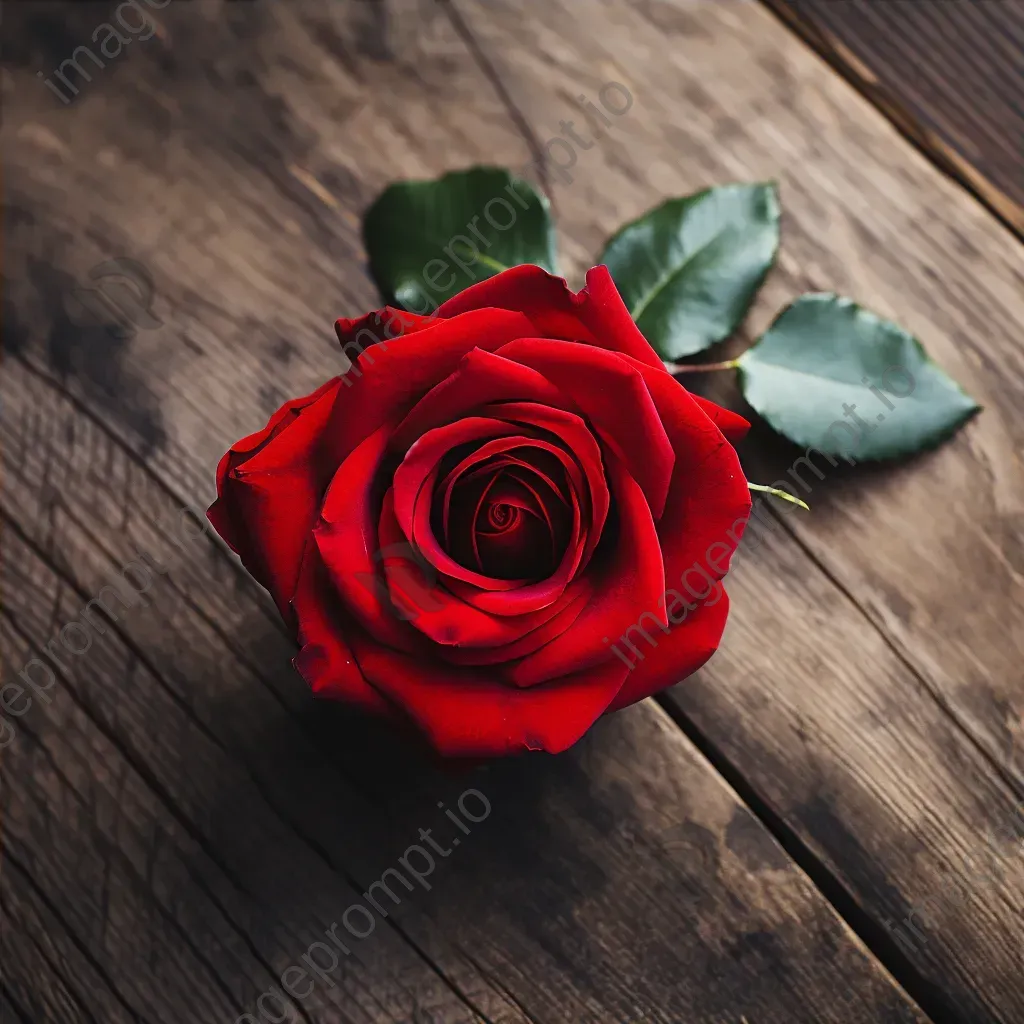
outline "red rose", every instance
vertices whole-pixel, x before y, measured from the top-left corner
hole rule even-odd
[[[335,325],[344,349],[361,353],[348,373],[281,407],[265,428],[235,444],[218,465],[218,498],[208,512],[211,523],[273,597],[302,645],[294,663],[315,693],[412,721],[444,756],[486,756],[526,749],[565,750],[603,713],[637,701],[693,673],[718,648],[729,602],[720,583],[751,507],[747,486],[732,445],[748,429],[745,420],[686,391],[667,371],[629,316],[605,267],[592,269],[580,294],[535,266],[519,266],[464,291],[427,318],[389,308]],[[694,593],[693,574],[706,581],[707,593]]]

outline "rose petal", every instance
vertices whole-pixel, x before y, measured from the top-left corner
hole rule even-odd
[[[457,446],[471,441],[500,438],[500,444],[494,451],[503,450],[502,445],[520,446],[533,443],[533,439],[522,434],[510,435],[514,429],[502,421],[479,417],[466,417],[454,423],[429,431],[413,444],[394,476],[394,502],[395,514],[406,539],[417,544],[431,563],[443,573],[485,589],[508,590],[523,584],[527,580],[497,580],[459,564],[442,548],[433,534],[431,523],[432,502],[440,459]],[[485,458],[492,453],[491,446],[484,446],[470,457]],[[418,529],[413,514],[419,505]]]
[[[556,603],[544,611],[555,613],[548,619],[509,643],[489,648],[446,647],[438,653],[442,659],[455,665],[476,666],[497,665],[515,661],[531,654],[561,635],[576,621],[592,597],[594,587],[588,579],[582,578],[573,581]],[[514,685],[529,685],[514,679],[508,679]]]
[[[602,439],[619,457],[645,494],[655,519],[660,517],[672,478],[675,455],[645,382],[645,377],[634,362],[600,349],[547,339],[522,338],[503,346],[497,354],[535,369],[573,401],[586,416]],[[666,372],[652,368],[647,371],[674,383]]]
[[[599,447],[591,432],[579,415],[575,403],[536,371],[527,366],[475,348],[466,355],[455,372],[428,392],[414,407],[396,429],[392,443],[394,451],[405,452],[427,431],[458,420],[468,414],[501,415],[515,422],[528,422],[532,419],[542,428],[558,434],[583,468],[589,485],[590,521],[583,519],[587,538],[580,565],[585,568],[600,537],[607,514],[609,500]],[[464,599],[476,602],[474,595],[459,589]],[[487,600],[488,608],[497,614],[503,613]],[[580,487],[580,498],[586,502],[587,497]],[[516,600],[527,601],[526,594]]]
[[[599,446],[587,425],[579,416],[561,409],[532,402],[507,402],[482,407],[481,413],[502,418],[510,422],[528,424],[556,435],[583,470],[587,484],[586,488],[576,486],[577,492],[585,503],[589,514],[584,521],[589,533],[588,544],[584,551],[578,572],[585,568],[594,548],[600,539],[608,514],[610,499]]]
[[[404,453],[428,430],[457,420],[469,413],[476,412],[482,404],[494,404],[510,400],[527,400],[542,405],[562,406],[566,401],[557,388],[536,371],[513,361],[502,358],[480,348],[474,348],[463,357],[454,371],[424,394],[394,431],[392,446],[395,451]]]
[[[580,294],[586,296],[581,312],[581,316],[594,333],[603,347],[637,359],[661,372],[666,372],[662,361],[637,326],[616,287],[609,271],[605,265],[599,265],[587,271],[586,286]]]
[[[475,347],[491,349],[533,332],[531,323],[523,314],[502,310],[479,310],[423,327],[412,334],[387,343],[386,350],[381,345],[371,347],[358,358],[356,366],[360,373],[359,380],[350,380],[355,371],[350,371],[342,380],[352,386],[341,391],[324,434],[324,453],[327,464],[338,466],[358,444],[387,421],[403,417],[416,402],[439,381],[453,373],[466,353]]]
[[[320,437],[331,411],[340,384],[336,377],[308,396],[286,402],[274,415],[265,428],[237,442],[220,461],[217,473],[218,497],[206,513],[211,524],[238,555],[244,566],[271,594],[285,621],[292,621],[289,603],[295,588],[305,545],[326,483],[326,475],[318,458]]]
[[[232,470],[249,459],[286,427],[292,424],[305,409],[328,391],[336,388],[339,378],[332,378],[309,395],[287,401],[274,413],[265,427],[244,437],[231,446],[219,462],[216,475],[218,498],[212,504],[207,513],[218,532],[229,546],[237,553],[240,546],[245,546],[244,529],[238,537],[231,519],[231,509],[223,497]]]
[[[543,486],[553,502],[568,509],[570,502],[555,481],[555,474],[547,472],[536,464],[540,460],[534,453],[529,461],[515,454],[506,452],[486,459],[481,463],[473,466],[478,460],[471,456],[459,463],[438,485],[438,494],[446,511],[445,516],[446,520],[455,488],[463,489],[470,483],[476,484],[477,479],[489,476],[499,469],[509,469],[520,470],[536,478],[536,483]],[[448,527],[446,522],[444,527],[447,532]]]
[[[533,333],[545,337],[576,341],[632,356],[664,372],[662,362],[636,326],[622,300],[606,267],[601,266],[588,270],[585,288],[575,295],[563,279],[552,275],[537,266],[523,265],[469,287],[443,304],[437,312],[443,316],[453,316],[470,310],[491,307],[523,311],[537,327]]]
[[[516,616],[540,611],[558,599],[577,571],[583,552],[583,535],[579,505],[574,499],[571,506],[572,520],[569,536],[559,562],[552,573],[544,579],[533,582],[521,580],[509,581],[475,573],[462,567],[441,550],[430,526],[430,510],[433,481],[432,477],[424,485],[418,497],[413,519],[413,540],[431,562],[445,574],[444,581],[446,587],[459,597],[485,613],[503,616]],[[497,448],[509,439],[497,439],[488,444]]]
[[[471,540],[482,571],[493,577],[508,578],[514,573],[525,572],[531,580],[547,578],[562,559],[574,521],[577,540],[579,535],[579,516],[570,513],[564,503],[558,501],[554,518],[546,505],[554,502],[554,495],[534,474],[520,469],[527,479],[520,480],[513,470],[499,470],[492,478],[495,484],[477,502],[475,521],[471,526]],[[504,521],[495,520],[494,511],[505,509]]]
[[[657,646],[651,647],[632,634],[632,649],[619,642],[615,645],[636,665],[628,674],[622,688],[608,710],[615,711],[641,700],[681,681],[701,667],[718,648],[728,616],[729,600],[723,588],[719,599],[713,604],[701,604],[678,625],[671,625],[669,634],[652,633]],[[669,598],[668,607],[677,618],[681,613],[674,598]],[[663,595],[661,607],[666,607]]]
[[[490,601],[473,602],[484,611],[491,611],[493,606],[501,607],[504,614],[520,614],[538,610],[557,599],[579,565],[583,550],[578,543],[581,529],[578,509],[574,510],[573,533],[559,566],[548,579],[532,583],[525,580],[495,579],[458,563],[442,548],[433,531],[431,517],[440,456],[459,444],[492,436],[474,455],[483,459],[512,448],[536,447],[556,457],[582,481],[578,469],[568,455],[548,442],[521,434],[494,437],[498,432],[516,429],[500,421],[479,417],[466,417],[453,424],[428,431],[410,449],[394,477],[394,504],[396,517],[406,538],[414,543],[432,565],[451,579],[451,585],[458,581],[485,592],[500,592]]]
[[[495,647],[513,642],[557,615],[564,605],[554,600],[541,609],[519,616],[493,616],[469,604],[450,592],[448,583],[424,573],[411,557],[384,561],[384,571],[393,604],[410,610],[410,625],[439,645],[479,648]],[[389,490],[384,500],[378,529],[382,550],[397,549],[406,541],[394,512],[393,492]],[[441,652],[431,650],[431,655],[436,656]]]
[[[700,581],[705,574],[717,581],[724,576],[751,508],[750,492],[735,450],[694,397],[668,375],[660,375],[640,367],[676,454],[676,471],[658,527],[669,586],[678,588],[685,574],[691,585],[684,593],[693,595],[694,588],[705,589]],[[726,425],[733,429],[733,425],[726,416]]]
[[[313,537],[336,593],[336,597],[363,628],[380,641],[403,650],[426,653],[426,641],[407,623],[404,611],[393,606],[385,580],[385,561],[402,553],[382,545],[378,536],[377,524],[381,497],[375,493],[378,475],[386,453],[391,423],[380,427],[354,450],[337,471],[327,490]]]
[[[695,394],[687,392],[700,409],[711,419],[731,444],[736,445],[745,437],[750,428],[750,423],[745,419],[737,414]]]
[[[496,682],[490,671],[427,663],[354,638],[353,644],[362,673],[371,684],[410,715],[444,757],[497,756],[528,750],[563,751],[577,741],[612,702],[627,674],[627,667],[616,659],[594,669],[573,673],[547,685],[519,691]]]
[[[615,546],[602,570],[595,559],[589,572],[594,588],[594,598],[566,632],[518,663],[508,666],[506,675],[516,686],[531,686],[567,673],[599,664],[614,656],[604,641],[625,631],[645,610],[657,610],[657,601],[664,596],[665,578],[661,548],[650,510],[638,485],[615,456],[608,454],[607,468],[617,511],[618,531]]]
[[[380,309],[352,319],[340,318],[335,321],[335,330],[342,349],[348,354],[348,344],[355,342],[357,359],[362,350],[374,344],[384,345],[400,337],[429,327],[437,323],[436,317],[419,315],[389,306]]]
[[[315,545],[310,545],[302,564],[293,603],[298,626],[299,651],[292,663],[316,695],[352,703],[377,714],[392,717],[393,711],[390,702],[366,682],[345,640],[340,617],[334,607],[330,587]]]

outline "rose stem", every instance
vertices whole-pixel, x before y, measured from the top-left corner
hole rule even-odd
[[[739,359],[715,363],[684,365],[663,361],[663,364],[668,371],[674,374],[679,373],[707,372],[734,369],[739,365]]]
[[[806,510],[810,511],[809,506],[800,499],[783,490],[763,485],[748,482],[748,488],[752,491],[756,491],[765,493],[776,496],[796,504]]]

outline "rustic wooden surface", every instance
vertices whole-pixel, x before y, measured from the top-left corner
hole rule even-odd
[[[1020,235],[1024,230],[1024,0],[765,0],[780,16],[876,104],[941,167],[971,189]]]
[[[843,1022],[1019,1022],[1023,1015],[1024,828],[1013,816],[1024,793],[1024,600],[1022,433],[1024,262],[1019,242],[761,5],[717,0],[615,4],[452,4],[171,4],[154,39],[136,42],[65,107],[39,82],[107,15],[105,5],[34,4],[4,11],[5,271],[3,395],[3,647],[6,666],[20,668],[139,549],[169,566],[149,595],[60,675],[52,703],[32,706],[1,756],[0,1005],[7,1021],[235,1021],[426,827],[444,827],[438,804],[473,786],[487,794],[494,811],[433,875],[434,888],[404,901],[296,1018],[312,1022]],[[665,195],[727,180],[780,178],[785,211],[783,255],[751,317],[751,333],[800,290],[836,288],[904,322],[987,409],[945,448],[897,468],[812,477],[812,516],[789,517],[737,559],[727,640],[710,666],[666,698],[606,719],[567,756],[505,762],[453,778],[332,706],[312,705],[270,603],[213,537],[176,549],[165,523],[182,504],[206,505],[218,455],[291,395],[307,392],[339,368],[330,323],[376,304],[359,239],[359,216],[386,181],[484,161],[532,168],[551,191],[566,268],[576,282],[612,230]],[[64,299],[95,263],[126,254],[150,268],[162,327],[126,338],[71,323]],[[627,84],[635,106],[580,158],[568,185],[538,166],[544,143],[609,79]],[[742,452],[751,476],[771,482],[799,455],[759,429]],[[727,380],[704,389],[735,402]],[[900,924],[913,911],[922,938]]]
[[[582,255],[596,252],[609,226],[633,217],[666,193],[685,193],[715,180],[780,178],[785,211],[782,256],[750,320],[755,334],[784,302],[803,291],[835,288],[908,325],[987,408],[951,445],[899,467],[811,476],[813,515],[782,514],[786,535],[740,559],[730,588],[735,601],[724,648],[704,672],[674,693],[688,731],[764,812],[782,820],[793,851],[934,1019],[1017,1021],[1024,1015],[1020,944],[1024,883],[1021,822],[1013,812],[1024,793],[1020,747],[1024,702],[1021,517],[1024,495],[1019,325],[1024,317],[1024,262],[1019,244],[991,216],[904,143],[880,115],[804,50],[788,49],[752,5],[725,5],[700,11],[650,8],[647,26],[594,13],[575,29],[574,45],[593,51],[590,67],[627,66],[638,109],[592,189],[554,186],[562,223],[570,223]],[[522,88],[511,95],[523,110],[544,110],[538,82],[569,96],[590,80],[557,56],[565,10],[552,5],[530,22],[481,18],[473,25],[484,42],[517,33],[499,67]],[[801,454],[760,431],[743,449],[751,477],[771,483]],[[671,74],[679,86],[667,88],[664,64],[655,60],[664,33],[675,31]],[[910,946],[889,935],[913,912]],[[971,883],[964,856],[986,866],[981,883]],[[737,402],[733,388],[709,381],[707,393]],[[686,98],[689,118],[679,118],[677,95]],[[988,829],[1001,837],[990,850]]]

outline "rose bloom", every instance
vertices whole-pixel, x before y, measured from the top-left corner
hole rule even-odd
[[[721,580],[750,510],[749,491],[732,444],[746,432],[747,421],[687,391],[669,373],[631,319],[606,268],[593,268],[581,293],[535,266],[518,266],[465,290],[427,317],[387,308],[357,320],[336,321],[344,350],[360,352],[351,369],[306,396],[285,403],[264,428],[236,443],[220,461],[210,521],[253,576],[269,591],[301,647],[293,663],[315,693],[415,725],[444,756],[490,756],[530,749],[560,752],[578,740],[599,716],[641,700],[697,670],[718,647],[729,609]]]

